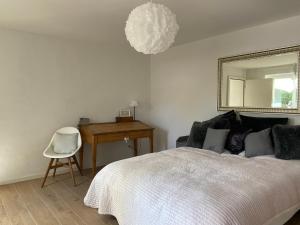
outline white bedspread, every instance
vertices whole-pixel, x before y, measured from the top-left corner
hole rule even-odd
[[[249,159],[239,156],[223,154],[222,155],[209,151],[190,148],[178,148],[157,153],[149,154],[112,163],[101,170],[94,179],[84,200],[85,205],[98,209],[98,213],[114,215],[117,219],[120,225],[238,225],[265,225],[283,223],[282,218],[289,217],[300,208],[300,161],[293,160],[289,161],[280,160],[270,157],[257,157]]]

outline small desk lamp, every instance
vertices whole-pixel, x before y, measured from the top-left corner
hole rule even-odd
[[[132,100],[129,105],[131,107],[133,107],[134,111],[133,116],[134,121],[135,119],[135,108],[139,105],[137,101],[136,100]]]

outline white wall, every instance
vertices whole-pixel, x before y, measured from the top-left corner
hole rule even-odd
[[[118,47],[93,44],[89,44],[20,32],[5,30],[0,30],[0,166],[0,184],[22,179],[26,179],[44,174],[48,161],[42,157],[42,153],[55,130],[64,126],[76,126],[80,116],[89,117],[95,121],[113,121],[119,108],[126,107],[130,100],[136,99],[142,104],[137,109],[137,119],[148,120],[147,112],[149,108],[149,73],[150,69],[149,58],[137,53],[127,45]],[[132,155],[132,151],[123,143],[102,145],[98,152],[98,164],[100,165]],[[85,166],[90,162],[90,155],[86,154]]]
[[[300,32],[297,28],[300,24],[300,16],[230,33],[172,48],[166,52],[152,57],[150,66],[148,57],[137,53],[128,45],[124,46],[110,46],[91,44],[53,38],[45,36],[6,30],[0,30],[0,165],[0,184],[39,176],[44,173],[47,165],[47,160],[42,157],[42,152],[54,131],[61,126],[76,125],[80,116],[90,117],[95,121],[113,121],[118,109],[126,106],[131,99],[138,99],[142,105],[137,109],[138,119],[149,121],[148,111],[150,111],[150,122],[157,127],[155,141],[158,150],[174,147],[176,138],[181,135],[188,134],[193,121],[208,119],[217,114],[217,58],[257,51],[300,44]],[[130,156],[132,152],[122,143],[101,145],[98,151],[98,161],[99,165]],[[89,166],[90,158],[88,147],[85,156],[85,165]],[[300,123],[299,116],[291,116],[293,123]],[[148,148],[143,148],[141,152],[146,152]]]
[[[157,131],[157,135],[162,134],[157,140],[156,146],[158,150],[169,148],[175,146],[175,141],[178,136],[188,134],[193,121],[196,120],[205,120],[217,114],[217,58],[252,52],[295,45],[300,44],[300,30],[296,28],[300,26],[300,16],[295,17],[275,22],[242,30],[187,44],[175,47],[162,54],[151,57],[151,121],[161,129]],[[300,116],[291,116],[293,123],[300,123]],[[267,116],[279,116],[269,114]]]
[[[248,80],[253,79],[265,79],[265,75],[270,75],[290,73],[297,73],[296,70],[297,64],[291,64],[287,65],[280,66],[266,67],[261,68],[247,69],[246,72],[246,76]],[[290,76],[288,77],[292,77],[294,76]],[[286,78],[286,75],[285,76]]]
[[[254,107],[261,108],[270,108],[272,107],[273,87],[273,79],[254,79],[250,80],[246,80],[245,83],[245,89],[244,102],[245,107],[249,107],[256,108]]]

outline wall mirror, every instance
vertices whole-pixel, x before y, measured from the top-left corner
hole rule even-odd
[[[279,113],[300,113],[299,98],[299,56],[300,46],[285,48],[265,51],[223,58],[218,59],[219,67],[218,96],[218,110],[229,110],[233,109],[239,111],[243,111]]]

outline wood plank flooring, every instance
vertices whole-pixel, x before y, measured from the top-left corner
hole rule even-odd
[[[78,184],[75,188],[69,174],[55,176],[57,178],[48,177],[45,187],[42,190],[40,187],[41,183],[41,179],[0,186],[0,225],[95,225],[119,225],[114,217],[99,215],[96,209],[92,209],[84,206],[83,199],[92,179],[88,175],[82,176],[76,175],[76,180]]]
[[[69,174],[59,175],[55,178],[49,177],[44,188],[40,189],[41,179],[0,186],[0,225],[84,225],[118,225],[117,221],[114,217],[99,215],[96,210],[84,206],[83,199],[91,182],[90,171],[84,171],[85,176],[79,176],[76,173],[76,180],[78,184],[75,188]],[[299,211],[286,225],[300,225],[300,213]]]

